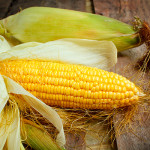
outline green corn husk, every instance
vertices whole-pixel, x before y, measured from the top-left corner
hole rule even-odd
[[[48,132],[44,131],[46,130],[42,128],[38,125],[28,120],[23,120],[22,124],[23,122],[21,133],[22,139],[25,139],[25,143],[26,143],[32,147],[33,149],[38,150],[63,150],[63,148],[60,148],[54,141]]]
[[[4,37],[10,38],[14,37],[16,39],[21,42],[29,42],[33,41],[40,42],[46,42],[64,38],[78,38],[82,39],[101,40],[106,40],[113,41],[119,51],[125,50],[134,47],[138,46],[143,43],[141,43],[140,38],[138,32],[134,30],[132,26],[129,25],[114,19],[98,15],[88,13],[69,10],[63,9],[44,7],[32,7],[24,10],[14,15],[8,17],[0,21],[0,34],[6,36]]]

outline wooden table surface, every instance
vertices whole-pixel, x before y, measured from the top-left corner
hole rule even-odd
[[[150,16],[149,18],[150,10],[150,0],[0,0],[0,19],[20,11],[22,9],[32,6],[45,6],[56,7],[75,10],[89,12],[98,14],[114,18],[119,20],[130,24],[134,20],[134,16],[138,17],[142,20],[144,20],[150,23]],[[133,126],[138,126],[137,132],[139,132],[135,135],[130,132],[121,135],[116,137],[117,147],[118,150],[150,150],[150,123],[149,110],[149,106],[145,106],[145,111],[143,111],[143,107],[140,107],[139,110],[135,116],[135,118],[139,117],[143,119],[140,126],[138,122],[132,122]],[[121,53],[118,57],[118,61],[117,65],[113,68],[111,70],[118,73],[123,75],[133,80],[135,79],[136,73],[134,66],[130,65],[130,68],[128,64],[132,64],[143,55],[146,50],[144,45],[137,48],[132,49]],[[70,144],[75,145],[80,144],[82,139],[77,136],[73,139],[70,133],[66,138],[70,140]],[[148,86],[145,88],[149,88],[149,73],[145,73],[143,79],[147,84],[141,86]],[[117,122],[121,120],[121,114],[114,117],[114,126],[116,126]],[[85,145],[75,149],[86,149]],[[126,67],[126,71],[122,70]],[[67,148],[70,149],[72,148]],[[103,148],[106,149],[108,148]]]

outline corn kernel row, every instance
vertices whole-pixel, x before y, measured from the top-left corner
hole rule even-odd
[[[67,108],[72,108],[95,109],[110,109],[130,105],[138,101],[138,95],[139,91],[134,84],[125,78],[114,73],[109,72],[94,68],[78,65],[74,65],[48,61],[38,60],[6,60],[0,62],[0,73],[7,76],[11,78],[22,85],[23,87],[34,95],[42,100],[46,103],[52,106]]]

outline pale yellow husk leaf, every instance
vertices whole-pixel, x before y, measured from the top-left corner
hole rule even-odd
[[[13,105],[13,109],[11,105],[7,105],[6,107],[5,105],[5,109],[3,109],[0,115],[0,121],[1,119],[0,124],[0,142],[1,140],[0,146],[0,150],[3,150],[4,146],[6,148],[4,149],[11,150],[20,150],[20,140],[21,142],[20,135],[20,117],[19,110],[17,106],[18,105]]]
[[[11,124],[9,129],[9,133],[7,137],[7,149],[10,150],[20,150],[20,139],[21,141],[20,136],[20,115],[18,107],[16,105],[15,107],[17,107],[17,108],[13,108],[13,110],[10,109],[11,112],[9,113],[8,112],[5,113],[8,113],[7,115],[9,115],[8,117],[12,116],[10,114],[10,113],[12,113],[13,117],[12,115],[13,120]]]
[[[11,47],[7,40],[2,36],[0,34],[0,52],[4,52],[11,49]]]
[[[23,145],[21,141],[20,143],[20,150],[25,150],[24,146]]]
[[[21,44],[17,46],[14,46],[13,48],[6,52],[0,54],[0,60],[9,59],[7,58],[17,59],[21,58],[36,59],[43,59],[59,61],[74,64],[80,64],[88,66],[95,67],[102,69],[107,70],[116,64],[117,60],[117,50],[113,42],[109,41],[98,41],[94,40],[76,39],[60,39],[62,40],[58,40],[49,42],[43,44],[43,43],[32,42]]]

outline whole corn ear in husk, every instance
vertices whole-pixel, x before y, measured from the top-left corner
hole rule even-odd
[[[32,147],[33,149],[38,150],[62,150],[54,141],[50,135],[46,130],[35,123],[31,121],[23,119],[22,122],[21,133],[23,141],[25,138],[25,143]]]
[[[140,45],[141,43],[138,32],[133,29],[133,27],[124,23],[111,18],[106,17],[98,15],[88,13],[69,10],[63,9],[43,7],[32,7],[24,10],[14,15],[8,17],[0,21],[0,34],[4,35],[9,38],[9,37],[13,37],[21,42],[29,42],[33,41],[40,42],[46,42],[59,39],[66,38],[78,38],[83,39],[102,40],[106,40],[113,41],[119,51],[125,50]]]

